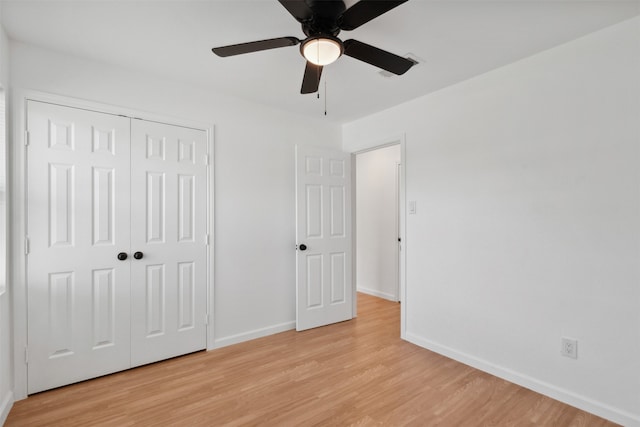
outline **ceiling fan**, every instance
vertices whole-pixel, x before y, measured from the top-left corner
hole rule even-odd
[[[402,75],[412,67],[416,62],[353,39],[343,41],[337,37],[341,30],[351,31],[409,0],[388,1],[384,0],[361,0],[347,10],[343,0],[278,0],[296,20],[302,24],[302,29],[307,38],[301,40],[295,37],[283,37],[213,48],[213,52],[220,57],[224,57],[301,44],[300,51],[306,62],[301,91],[302,95],[317,92],[323,67],[335,61],[343,54],[375,66],[397,75]]]

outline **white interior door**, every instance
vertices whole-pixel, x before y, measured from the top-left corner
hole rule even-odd
[[[130,307],[129,303],[130,263],[117,257],[120,252],[128,253],[130,245],[129,217],[130,213],[130,122],[128,118],[38,102],[28,101],[28,211],[27,226],[29,254],[27,258],[28,308],[28,347],[29,351],[28,394],[128,368],[130,364]]]
[[[351,319],[353,315],[351,212],[351,166],[350,155],[342,152],[305,147],[296,147],[296,199],[297,283],[296,330],[303,330]]]
[[[142,259],[132,259],[132,365],[137,366],[206,348],[207,252],[207,168],[208,158],[207,137],[205,131],[140,120],[132,120],[132,240],[131,253],[141,252]]]

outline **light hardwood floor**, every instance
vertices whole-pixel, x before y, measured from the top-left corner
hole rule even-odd
[[[290,331],[213,351],[197,353],[35,395],[15,404],[7,420],[6,426],[86,426],[97,425],[120,426],[215,426],[222,425],[309,426],[361,426],[378,425],[401,426],[614,426],[607,421],[441,356],[399,339],[399,304],[359,293],[359,317],[351,321],[303,332]]]

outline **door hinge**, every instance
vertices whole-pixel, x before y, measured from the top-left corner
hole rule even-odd
[[[204,323],[205,325],[209,325],[209,315],[207,314],[205,314],[204,319]]]
[[[28,255],[30,251],[30,245],[29,238],[27,237],[25,237],[25,243],[24,241],[25,249],[25,255]]]
[[[28,356],[28,347],[25,346],[24,351],[25,364],[28,364],[29,361]]]
[[[210,245],[210,236],[211,235],[207,234],[205,236],[205,245]]]
[[[24,145],[27,146],[28,146],[30,141],[28,140],[30,139],[29,135],[30,135],[28,130],[25,130]]]
[[[209,156],[210,155],[206,154],[204,156],[204,161],[205,165],[207,165],[208,167],[209,163]]]

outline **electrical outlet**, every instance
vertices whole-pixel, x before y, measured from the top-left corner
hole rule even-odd
[[[566,357],[577,359],[577,348],[578,344],[577,340],[565,337],[562,337],[561,342],[561,354]]]

